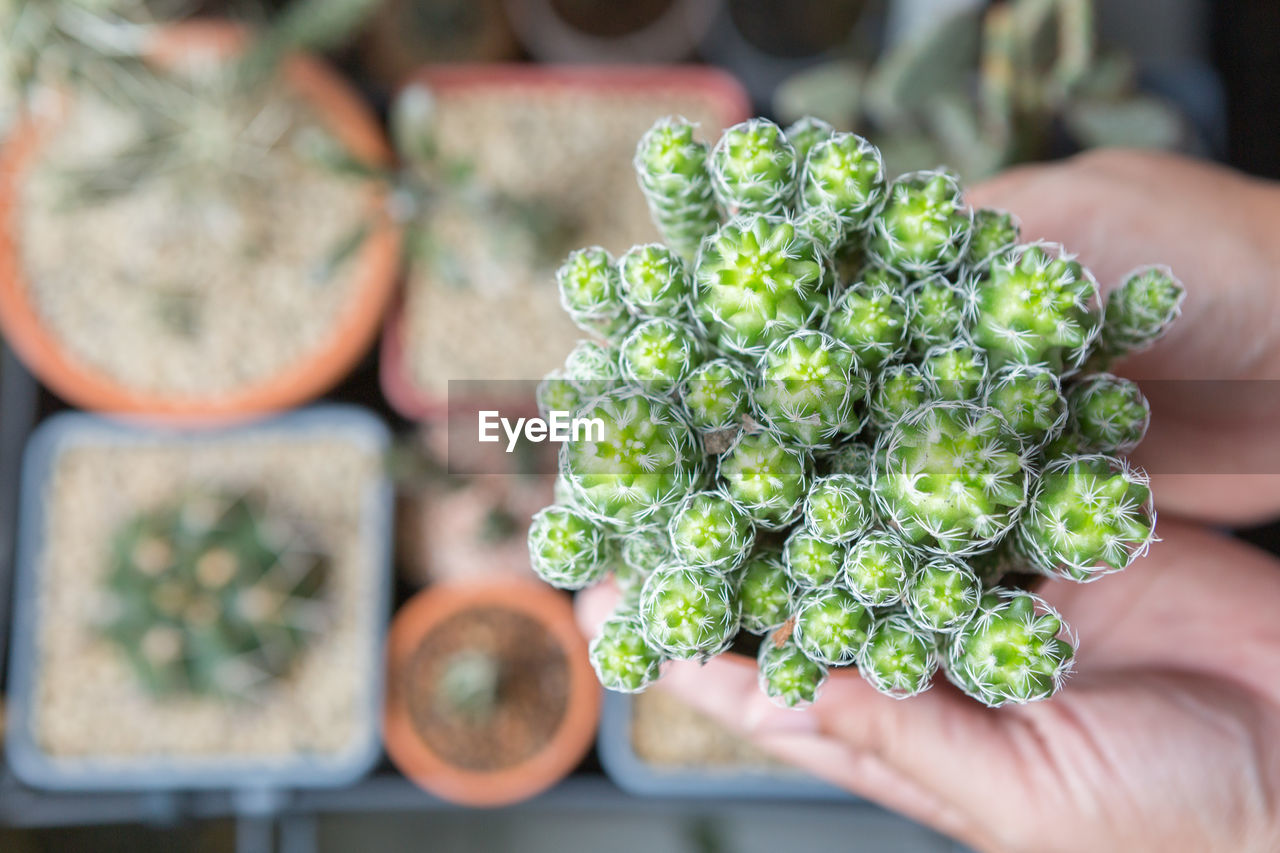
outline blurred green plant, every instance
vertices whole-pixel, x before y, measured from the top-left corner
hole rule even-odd
[[[301,528],[270,508],[258,495],[195,491],[172,503],[128,519],[116,532],[106,581],[107,603],[102,632],[120,648],[145,689],[158,698],[195,694],[248,700],[291,671],[306,647],[328,624],[329,612],[325,598],[331,559],[310,542]]]
[[[129,142],[101,161],[75,170],[70,176],[73,203],[96,203],[133,191],[149,180],[160,178],[189,187],[233,194],[237,186],[254,179],[263,153],[281,143],[290,127],[291,111],[272,88],[279,65],[289,53],[330,49],[353,35],[378,0],[294,0],[263,26],[254,30],[246,51],[233,60],[193,61],[176,71],[140,61],[116,62],[100,67],[95,87],[137,123]]]
[[[480,284],[471,253],[442,235],[437,227],[444,216],[458,216],[482,243],[479,248],[488,259],[536,268],[546,267],[559,257],[575,231],[572,221],[545,198],[523,198],[495,188],[479,174],[474,161],[442,152],[436,132],[436,97],[427,85],[415,82],[402,89],[391,105],[388,125],[398,164],[388,167],[356,159],[325,135],[308,135],[302,142],[306,155],[335,172],[387,188],[389,218],[404,227],[406,264],[412,268],[424,267],[445,284],[462,287]],[[377,227],[375,222],[363,222],[338,242],[317,275],[330,277],[357,252]]]
[[[152,26],[161,15],[172,15],[180,11],[180,0],[149,2],[145,0],[0,0],[0,88],[4,91],[6,106],[17,112],[35,97],[40,86],[76,82],[89,83],[110,63],[137,59],[143,50]]]
[[[20,41],[39,61],[14,59],[22,69],[24,84],[32,90],[57,89],[93,97],[124,118],[120,142],[94,159],[58,165],[62,206],[68,210],[109,203],[160,186],[212,221],[225,221],[228,213],[243,218],[266,188],[264,163],[272,151],[296,141],[300,112],[295,102],[281,96],[277,83],[279,65],[290,53],[334,48],[355,33],[378,0],[293,0],[270,19],[257,3],[245,11],[261,25],[248,28],[249,40],[243,52],[233,57],[188,51],[176,68],[148,61],[149,39],[160,22],[187,9],[190,0],[34,0],[14,6],[12,23],[22,35]],[[175,270],[169,279],[142,283],[155,295],[155,314],[177,336],[192,337],[201,326],[201,301],[210,288],[200,269]],[[262,241],[250,234],[241,252],[250,259],[262,248]]]
[[[1165,101],[1137,91],[1133,61],[1122,53],[1100,51],[1096,40],[1094,0],[1001,0],[959,10],[938,20],[932,28],[913,33],[878,56],[867,39],[855,40],[848,56],[799,73],[778,88],[773,106],[780,119],[789,122],[811,114],[841,129],[864,133],[880,147],[892,174],[935,167],[943,161],[969,181],[988,176],[1012,164],[1043,159],[1051,154],[1055,134],[1062,133],[1079,149],[1115,145],[1169,150],[1186,142],[1189,130],[1181,115]]]

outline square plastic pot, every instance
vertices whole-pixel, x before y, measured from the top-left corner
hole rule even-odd
[[[549,94],[570,93],[599,98],[604,101],[633,96],[668,94],[704,100],[725,127],[747,119],[752,109],[745,91],[733,77],[721,71],[703,66],[591,66],[533,66],[526,64],[495,64],[491,65],[449,65],[427,66],[406,83],[423,85],[435,92],[512,93],[534,100]],[[386,323],[380,353],[380,376],[383,393],[396,411],[410,420],[439,420],[448,414],[448,400],[422,389],[413,379],[408,359],[410,350],[403,297],[397,301]],[[547,299],[558,299],[549,273]],[[459,335],[484,334],[482,329],[459,329]],[[479,406],[479,401],[466,401],[468,410]],[[489,377],[457,377],[461,379],[483,380]],[[540,375],[525,378],[538,381]]]
[[[12,644],[10,650],[8,721],[5,734],[6,759],[16,776],[29,786],[55,790],[118,790],[229,789],[253,794],[293,788],[343,786],[366,774],[381,754],[379,731],[383,691],[382,653],[389,612],[393,493],[389,480],[378,476],[361,496],[360,525],[368,531],[369,557],[366,564],[376,568],[365,621],[376,634],[365,643],[365,678],[359,689],[360,723],[350,743],[330,756],[300,754],[262,758],[243,756],[208,756],[67,758],[50,755],[38,742],[33,727],[38,675],[40,620],[40,576],[46,516],[44,492],[62,454],[79,447],[132,447],[145,445],[200,446],[266,436],[302,439],[313,437],[336,438],[381,456],[389,444],[390,434],[377,416],[351,406],[322,406],[218,432],[141,427],[79,413],[63,413],[44,422],[32,433],[24,454],[21,484],[22,504],[19,514]]]
[[[609,692],[605,697],[597,744],[598,755],[608,776],[623,790],[636,795],[675,798],[802,800],[856,800],[850,793],[795,770],[726,765],[701,767],[665,767],[645,761],[634,752],[631,738],[633,703],[631,696]]]

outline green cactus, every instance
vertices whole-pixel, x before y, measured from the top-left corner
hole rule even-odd
[[[916,561],[913,549],[896,536],[886,531],[872,531],[852,543],[849,547],[843,568],[843,583],[859,601],[869,607],[886,607],[900,602],[908,588],[909,579],[915,573]]]
[[[581,419],[601,422],[603,434],[561,445],[561,470],[573,491],[576,504],[585,512],[609,526],[640,526],[664,524],[679,500],[703,481],[701,455],[695,434],[675,408],[667,402],[651,398],[636,389],[622,388],[608,393],[584,405],[577,413]]]
[[[880,509],[909,542],[935,548],[950,554],[974,553],[985,549],[1013,526],[1027,501],[1029,468],[1020,439],[995,411],[966,403],[946,402],[930,404],[900,419],[882,438],[878,451],[884,457],[875,484]]]
[[[842,544],[821,539],[804,527],[797,527],[787,539],[783,551],[784,564],[788,574],[802,590],[828,586],[834,583],[839,577],[843,568],[846,550]]]
[[[1024,703],[1047,698],[1057,691],[1071,668],[1075,649],[1074,639],[1060,616],[1037,597],[1025,592],[1007,590],[984,596],[974,616],[955,637],[947,651],[947,674],[966,694],[994,708],[1010,702]]]
[[[684,499],[674,513],[669,526],[669,536],[673,552],[679,564],[691,567],[731,571],[739,566],[753,547],[756,533],[751,518],[721,491],[705,491],[691,494]]]
[[[750,390],[746,374],[736,362],[726,358],[720,358],[705,362],[693,369],[686,378],[682,389],[681,398],[690,423],[697,429],[704,432],[715,432],[737,428],[750,407]]]
[[[872,256],[880,263],[916,277],[949,272],[959,264],[966,252],[972,228],[972,214],[964,204],[958,182],[954,176],[944,171],[923,171],[902,175],[889,186],[883,210],[874,220],[874,227],[868,248]]]
[[[1060,620],[1021,588],[1038,573],[1083,582],[1127,566],[1153,542],[1155,518],[1145,477],[1106,454],[1131,449],[1146,428],[1147,408],[1135,385],[1100,372],[1106,362],[1151,340],[1177,315],[1182,290],[1163,267],[1139,271],[1100,310],[1093,277],[1073,259],[1049,244],[1020,245],[1016,220],[999,210],[969,211],[949,173],[909,173],[886,188],[874,148],[815,121],[800,122],[783,134],[761,120],[731,129],[709,156],[686,124],[667,120],[650,132],[637,155],[641,181],[668,242],[635,247],[615,266],[601,248],[571,256],[560,276],[563,301],[582,325],[608,341],[584,343],[539,388],[539,401],[604,428],[562,446],[555,506],[531,525],[531,555],[554,582],[575,588],[612,572],[622,593],[619,608],[591,649],[600,680],[613,690],[638,691],[655,679],[665,658],[705,660],[728,649],[740,633],[760,634],[759,687],[785,707],[812,702],[830,667],[857,665],[870,685],[901,699],[928,689],[939,666],[962,691],[991,706],[1051,696],[1070,667],[1074,643]],[[928,114],[941,123],[956,119],[945,92]],[[721,225],[716,192],[735,216]]]
[[[865,279],[847,289],[832,308],[826,319],[824,331],[853,351],[858,365],[864,369],[875,370],[885,363],[894,361],[905,351],[908,331],[908,304],[901,294],[901,286],[897,284],[868,283]]]
[[[893,364],[883,370],[870,394],[868,409],[871,422],[880,431],[888,430],[896,421],[940,396],[937,387],[913,364]]]
[[[970,268],[980,270],[985,268],[1001,254],[1011,249],[1020,241],[1020,227],[1015,217],[1007,212],[985,208],[975,210],[973,231],[968,254],[968,263]]]
[[[556,276],[562,306],[574,322],[586,331],[612,339],[620,335],[630,326],[631,318],[622,299],[620,275],[611,255],[602,247],[591,247],[573,251],[557,271]]]
[[[667,530],[663,528],[641,528],[606,542],[606,549],[611,560],[615,581],[621,594],[622,600],[634,609],[638,605],[639,595],[645,581],[657,569],[675,561]]]
[[[785,443],[781,436],[769,432],[751,433],[742,432],[719,460],[718,474],[729,497],[753,517],[758,527],[774,531],[787,527],[799,516],[808,487],[812,462],[808,454]]]
[[[686,325],[670,319],[651,319],[639,323],[620,344],[620,365],[622,376],[630,383],[643,388],[651,395],[664,396],[683,382],[703,358],[697,335]]]
[[[748,557],[741,570],[738,586],[738,592],[741,608],[741,622],[743,630],[753,633],[762,634],[776,629],[788,620],[792,613],[797,594],[796,586],[787,573],[781,552],[773,547],[762,547]]]
[[[850,133],[837,133],[813,146],[804,165],[801,182],[801,206],[806,209],[823,208],[832,210],[847,229],[861,229],[883,200],[886,189],[885,170],[879,151],[864,138]]]
[[[688,271],[680,255],[660,244],[647,244],[632,248],[621,257],[618,264],[622,300],[632,314],[641,317],[683,319],[688,313],[692,286]]]
[[[757,657],[759,687],[762,691],[779,705],[789,708],[801,708],[814,702],[827,677],[827,668],[822,664],[811,659],[790,639],[778,642],[771,638],[766,638],[761,644]]]
[[[1109,294],[1106,303],[1100,338],[1095,356],[1097,369],[1105,369],[1113,362],[1128,355],[1146,349],[1163,336],[1180,315],[1185,296],[1185,288],[1167,267],[1152,266],[1140,269],[1129,275],[1121,286]]]
[[[900,612],[875,617],[859,663],[859,669],[864,678],[880,692],[895,698],[909,698],[927,690],[939,666],[939,656],[935,636],[927,631],[922,631]]]
[[[715,346],[752,358],[760,357],[768,346],[796,331],[810,327],[827,304],[830,274],[824,257],[810,237],[784,218],[748,217],[731,220],[706,241],[694,272],[694,305],[697,318]]]
[[[666,528],[644,528],[627,533],[621,540],[618,549],[618,557],[625,566],[634,572],[648,574],[663,565],[674,562],[674,553],[669,532]]]
[[[145,691],[158,698],[197,694],[245,701],[289,674],[310,643],[323,632],[329,620],[328,592],[331,558],[308,539],[309,534],[258,496],[197,492],[127,520],[115,533],[105,587],[112,606],[102,632],[120,648]]]
[[[1145,552],[1153,540],[1155,516],[1151,506],[1151,493],[1145,476],[1116,459],[1102,455],[1060,458],[1046,465],[1017,531],[1019,548],[1038,570],[1061,577],[1084,582],[1127,567],[1132,561]]]
[[[825,206],[812,206],[804,209],[792,218],[797,230],[806,235],[823,254],[833,258],[837,255],[842,255],[849,234],[833,207]]]
[[[872,448],[867,444],[856,441],[841,445],[823,454],[821,462],[823,469],[829,475],[848,474],[866,482],[870,481],[874,461]]]
[[[985,405],[998,411],[1015,431],[1030,445],[1039,446],[1056,437],[1061,431],[1067,420],[1067,405],[1057,374],[1044,366],[1008,365],[992,375],[984,400]]]
[[[972,615],[978,607],[981,591],[977,576],[969,566],[956,559],[939,557],[922,564],[911,576],[905,601],[907,613],[912,621],[923,629],[938,633],[950,633],[959,629]]]
[[[596,521],[574,508],[553,505],[542,510],[533,516],[529,529],[528,541],[532,568],[547,583],[563,589],[580,589],[601,579],[608,570],[604,530]]]
[[[833,474],[813,480],[804,504],[805,528],[811,535],[829,542],[841,543],[850,541],[862,535],[874,521],[874,500],[869,477],[849,474]]]
[[[1137,384],[1133,381],[1108,374],[1098,374],[1085,377],[1071,387],[1067,394],[1067,401],[1070,414],[1070,429],[1075,445],[1070,449],[1075,452],[1127,453],[1137,447],[1145,436],[1150,419],[1150,406]]]
[[[587,398],[583,393],[579,382],[570,378],[561,370],[556,370],[546,376],[538,385],[536,391],[536,399],[539,412],[542,417],[549,418],[552,412],[576,412]]]
[[[770,120],[757,118],[736,125],[726,130],[711,153],[709,161],[713,187],[718,202],[732,215],[745,214],[782,214],[794,197],[797,177],[797,159],[795,150],[781,129]]]
[[[832,666],[846,666],[855,662],[867,638],[872,619],[871,612],[847,590],[838,586],[815,590],[803,595],[795,617],[794,638],[796,644],[807,657],[814,661]]]
[[[936,390],[938,399],[958,401],[977,401],[981,399],[987,373],[987,361],[982,351],[962,340],[931,348],[923,354],[920,366],[922,372]]]
[[[785,135],[795,151],[797,167],[797,175],[801,172],[810,152],[815,145],[831,137],[836,132],[828,122],[809,116],[799,119],[786,128]]]
[[[970,301],[965,290],[941,275],[935,275],[913,283],[907,290],[905,296],[908,309],[907,339],[912,351],[920,355],[934,346],[944,346],[964,337],[968,326]]]
[[[1032,244],[1004,254],[992,264],[988,273],[977,285],[973,305],[975,315],[971,332],[974,342],[986,350],[990,364],[997,368],[1009,363],[1048,365],[1061,374],[1068,375],[1081,367],[1098,334],[1099,324],[1095,304],[1098,291],[1097,283],[1088,271],[1060,247],[1046,244]]]
[[[657,570],[647,579],[641,592],[639,612],[644,634],[650,645],[677,659],[706,659],[726,650],[739,628],[740,613],[734,581],[720,572],[675,566],[667,566]]]
[[[855,369],[855,356],[849,348],[821,332],[801,331],[781,340],[767,350],[759,364],[759,380],[752,394],[756,411],[765,424],[800,447],[813,448],[828,445],[835,436],[856,434],[861,426],[854,405],[865,396],[868,383],[865,375]]]
[[[640,186],[646,198],[652,218],[665,240],[673,250],[689,261],[696,254],[703,239],[716,231],[720,224],[720,214],[714,196],[708,164],[708,146],[694,138],[694,125],[682,119],[669,117],[660,120],[644,135],[638,144],[634,162]]]
[[[618,350],[590,339],[578,342],[566,357],[561,376],[572,383],[577,392],[576,404],[599,396],[618,387],[622,374]],[[547,388],[547,394],[556,393]]]
[[[665,658],[661,651],[649,644],[639,618],[632,616],[616,615],[604,623],[589,647],[589,658],[600,682],[607,689],[624,693],[638,693],[658,679]]]

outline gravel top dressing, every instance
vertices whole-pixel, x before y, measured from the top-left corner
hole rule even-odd
[[[546,205],[571,225],[573,244],[598,244],[619,254],[634,243],[658,239],[631,166],[637,138],[659,117],[679,113],[696,123],[713,139],[721,127],[710,104],[696,97],[569,92],[535,92],[515,87],[508,91],[442,91],[437,94],[436,131],[442,157],[471,163],[478,180],[494,190]],[[407,299],[408,354],[413,381],[430,394],[445,396],[448,379],[536,379],[560,364],[578,339],[586,336],[564,315],[555,293],[553,259],[532,263],[526,252],[497,250],[481,224],[463,213],[442,213],[431,221],[439,240],[449,245],[469,283],[447,281],[435,271],[421,270],[412,277]]]
[[[457,766],[472,771],[497,771],[530,759],[553,738],[568,705],[569,670],[563,649],[539,623],[524,614],[498,607],[468,609],[449,618],[423,639],[406,673],[409,710],[417,733],[434,752]]]
[[[291,440],[261,436],[222,440],[209,444],[79,445],[61,453],[48,486],[44,552],[40,556],[38,659],[33,725],[38,743],[51,757],[140,758],[163,756],[215,757],[224,756],[287,757],[301,753],[332,755],[348,751],[370,724],[365,686],[377,611],[378,566],[371,563],[378,550],[367,540],[375,534],[360,523],[366,484],[381,474],[377,454],[343,440],[315,437]],[[330,610],[327,630],[312,639],[291,671],[251,699],[225,700],[182,695],[163,699],[149,698],[119,650],[96,629],[104,608],[103,578],[111,567],[110,550],[117,528],[140,510],[164,505],[192,488],[258,492],[282,514],[295,519],[333,559],[326,590]]]
[[[668,767],[746,767],[755,769],[781,767],[779,763],[745,740],[731,733],[714,720],[663,691],[650,691],[633,696],[631,735],[632,748],[637,757],[648,763]]]
[[[208,103],[208,132],[183,144],[211,166],[192,168],[190,161],[170,173],[163,162],[147,178],[103,199],[84,200],[76,174],[111,162],[140,131],[140,121],[87,94],[79,94],[24,177],[17,222],[28,285],[41,319],[76,358],[129,387],[153,393],[196,396],[233,390],[270,378],[318,347],[352,295],[355,265],[347,262],[327,277],[320,273],[327,259],[367,212],[366,187],[305,160],[294,148],[300,134],[321,130],[309,107],[287,91],[276,90],[260,105],[226,123],[219,102]],[[227,157],[228,145],[252,148],[248,156]],[[219,138],[229,127],[241,129],[234,141]],[[215,168],[233,159],[247,168]]]

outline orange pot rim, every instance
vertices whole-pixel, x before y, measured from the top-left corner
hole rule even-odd
[[[437,90],[480,89],[491,88],[525,90],[532,92],[555,90],[646,93],[661,92],[702,94],[715,104],[724,127],[746,120],[753,114],[749,95],[738,80],[723,70],[699,65],[533,65],[514,63],[468,64],[430,64],[409,77],[402,88],[418,84]],[[433,421],[446,417],[449,401],[425,391],[413,380],[409,364],[406,300],[404,293],[394,303],[386,321],[380,349],[379,372],[383,393],[394,409],[407,419]]]
[[[419,592],[397,612],[387,639],[387,695],[383,721],[384,741],[390,759],[405,776],[430,793],[451,802],[474,807],[496,807],[519,802],[547,790],[577,766],[593,744],[601,710],[601,689],[589,661],[587,644],[576,626],[572,605],[567,597],[535,582],[519,580],[444,583]],[[569,686],[566,710],[551,739],[539,751],[516,765],[492,771],[475,771],[457,767],[436,754],[416,732],[410,718],[401,673],[426,635],[446,619],[468,609],[493,606],[513,610],[533,618],[553,636],[566,654],[569,671]]]
[[[39,151],[51,123],[24,117],[0,150],[0,300],[0,330],[22,361],[50,389],[70,403],[103,413],[198,426],[214,425],[286,409],[320,395],[343,378],[365,353],[377,332],[399,278],[401,234],[383,215],[384,191],[371,191],[368,206],[381,221],[352,262],[359,270],[349,298],[328,335],[311,351],[272,376],[230,391],[198,395],[175,395],[132,388],[99,369],[78,360],[41,319],[29,292],[14,220],[20,206],[21,182],[17,177],[26,171]],[[319,118],[353,155],[370,162],[391,163],[391,150],[372,112],[343,79],[315,57],[295,55],[286,58],[280,70],[288,86],[316,110]],[[237,24],[221,21],[195,21],[164,26],[157,31],[146,52],[153,61],[170,65],[192,51],[203,50],[229,56],[245,44],[250,32]]]

